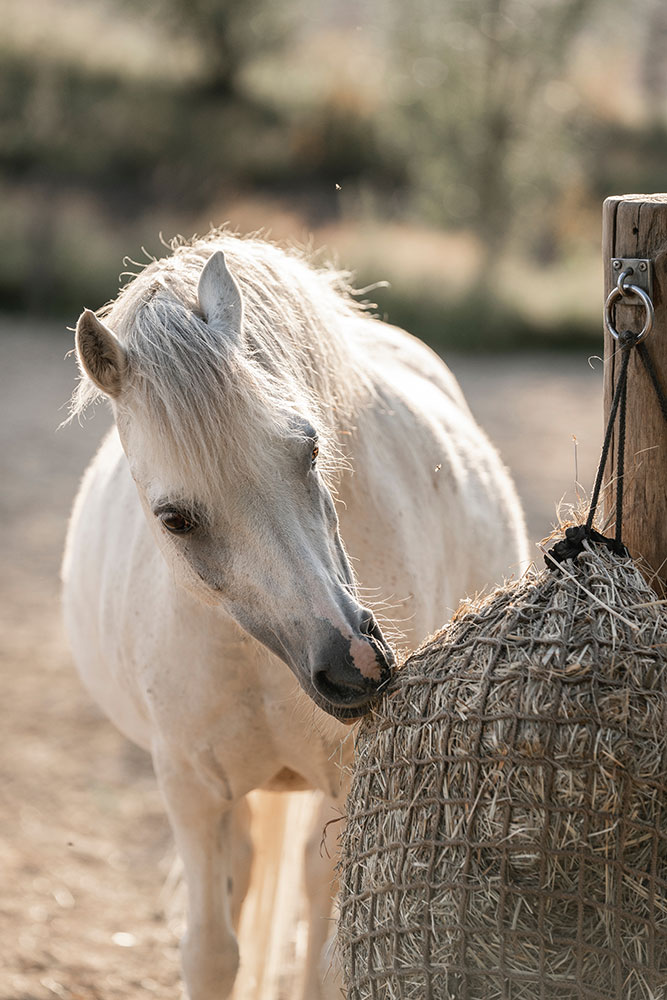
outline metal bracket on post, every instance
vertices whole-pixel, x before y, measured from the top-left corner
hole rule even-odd
[[[612,284],[617,284],[619,277],[623,274],[623,286],[637,286],[645,292],[652,298],[653,292],[653,260],[643,258],[612,258],[611,262],[612,272]],[[637,295],[633,301],[630,293],[625,296],[628,300],[623,305],[642,305],[642,300]]]
[[[619,340],[619,335],[613,321],[613,308],[622,301],[623,306],[643,305],[646,314],[644,324],[640,332],[637,332],[637,340],[643,340],[651,331],[654,318],[654,308],[652,300],[653,280],[652,259],[612,258],[612,287],[605,304],[604,315],[605,325],[614,339]]]

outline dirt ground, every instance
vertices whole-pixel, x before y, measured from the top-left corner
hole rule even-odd
[[[0,757],[0,1000],[105,1000],[151,997],[172,1000],[180,995],[176,918],[169,918],[165,883],[172,858],[170,837],[147,755],[131,746],[107,723],[81,690],[61,632],[58,601],[58,569],[68,512],[80,475],[109,422],[102,408],[80,428],[77,424],[56,432],[75,376],[74,359],[64,360],[72,339],[62,328],[0,319],[2,362],[0,366],[1,518],[3,570],[0,576],[0,703],[2,742]],[[449,359],[481,424],[486,428],[513,472],[526,509],[533,540],[549,532],[557,500],[573,494],[576,450],[579,480],[589,489],[600,442],[602,363],[591,366],[584,355],[461,356]]]

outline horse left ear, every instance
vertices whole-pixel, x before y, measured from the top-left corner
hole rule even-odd
[[[208,325],[238,340],[241,336],[243,309],[241,293],[237,284],[227,267],[224,253],[218,250],[211,256],[202,269],[198,285],[198,302]]]
[[[113,332],[89,309],[85,309],[79,318],[76,329],[76,351],[81,368],[102,392],[111,397],[120,396],[127,378],[127,356],[125,350]]]

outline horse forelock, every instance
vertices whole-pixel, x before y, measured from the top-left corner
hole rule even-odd
[[[296,416],[312,422],[322,436],[323,471],[333,484],[341,460],[339,432],[367,388],[346,336],[346,327],[354,317],[353,306],[336,288],[335,272],[314,269],[303,259],[262,241],[215,233],[203,240],[177,246],[172,256],[151,263],[122,290],[117,300],[104,310],[104,317],[127,351],[132,384],[127,400],[132,418],[142,422],[156,460],[177,478],[197,489],[200,500],[207,502],[221,476],[246,474],[253,457],[265,455],[280,440],[295,433]],[[224,251],[230,269],[240,287],[245,306],[242,344],[206,324],[197,301],[197,284],[204,262],[218,247]],[[72,409],[78,413],[98,394],[92,384],[82,379]]]

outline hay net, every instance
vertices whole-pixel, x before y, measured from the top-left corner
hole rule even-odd
[[[556,573],[535,573],[479,603],[465,604],[448,626],[410,657],[394,679],[392,691],[360,727],[340,865],[341,888],[338,942],[349,1000],[663,1000],[667,995],[667,673],[667,620],[664,609],[631,560],[585,542],[583,554]]]

